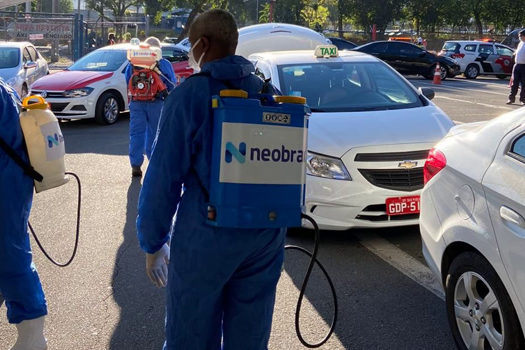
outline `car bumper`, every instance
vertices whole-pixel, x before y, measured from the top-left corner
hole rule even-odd
[[[95,117],[96,101],[97,103],[96,97],[91,95],[83,97],[70,98],[58,97],[55,96],[61,92],[47,92],[49,96],[44,98],[51,106],[52,111],[58,119],[86,119]],[[32,91],[32,94],[40,94],[40,91]]]
[[[461,72],[461,68],[458,64],[454,64],[456,65],[449,66],[447,70],[447,75],[452,77],[460,74]]]

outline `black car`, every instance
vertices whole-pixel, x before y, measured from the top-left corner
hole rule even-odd
[[[453,60],[447,57],[439,56],[431,53],[411,43],[396,41],[377,41],[356,47],[352,50],[363,52],[377,57],[389,64],[400,73],[410,75],[414,74],[421,75],[428,79],[433,79],[434,74],[438,61],[441,69],[441,80],[458,75],[460,71],[460,66]]]
[[[352,42],[348,41],[347,40],[335,37],[331,37],[329,38],[333,45],[335,45],[340,51],[343,50],[351,50],[356,47],[358,46],[358,45]]]

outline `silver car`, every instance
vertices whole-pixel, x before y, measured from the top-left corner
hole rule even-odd
[[[0,77],[12,87],[16,90],[18,94],[22,97],[26,96],[29,92],[29,88],[33,82],[49,73],[47,62],[31,43],[27,42],[0,42]]]

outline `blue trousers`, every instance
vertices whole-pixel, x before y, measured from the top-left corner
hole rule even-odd
[[[5,299],[7,310],[7,316],[10,323],[19,323],[25,320],[34,319],[47,314],[47,308],[43,290],[37,272],[33,263],[28,231],[28,219],[32,203],[33,187],[32,179],[24,175],[22,170],[13,161],[0,158],[0,165],[2,169],[0,173],[0,289],[1,299]]]
[[[177,220],[172,237],[167,292],[166,350],[218,350],[222,348],[226,350],[266,350],[270,335],[276,288],[281,272],[284,256],[285,230],[274,229],[260,230],[215,228],[204,223],[206,212],[206,208],[197,194],[201,189],[190,188],[184,193],[183,202],[177,213]]]
[[[151,157],[152,147],[155,138],[164,100],[156,100],[154,101],[131,101],[129,105],[130,111],[130,127],[129,132],[130,136],[129,155],[131,166],[142,166],[144,159],[144,153],[149,158]]]

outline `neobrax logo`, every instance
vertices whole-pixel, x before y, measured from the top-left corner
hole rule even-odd
[[[246,150],[246,144],[243,142],[240,143],[238,148],[235,147],[233,143],[229,142],[226,143],[225,159],[227,163],[231,163],[233,156],[239,163],[243,164],[245,162]]]
[[[53,135],[48,135],[47,137],[48,147],[51,148],[54,146],[52,145],[59,146],[60,143],[63,142],[63,136],[56,133]]]
[[[281,145],[281,147],[272,149],[266,148],[250,147],[248,154],[250,161],[277,162],[294,162],[301,163],[303,160],[303,150],[294,150],[287,149],[285,145]],[[247,152],[247,148],[246,143],[242,142],[240,143],[238,148],[231,142],[226,142],[225,159],[226,163],[231,163],[234,157],[239,163],[244,164],[246,160]]]

